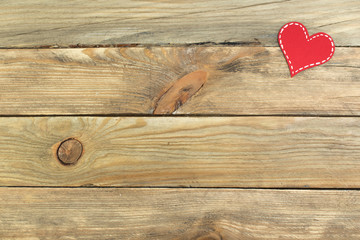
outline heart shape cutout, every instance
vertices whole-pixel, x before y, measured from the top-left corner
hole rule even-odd
[[[333,39],[327,34],[322,32],[309,36],[307,29],[299,22],[290,22],[282,27],[279,32],[278,37],[279,44],[283,53],[286,58],[289,67],[291,78],[300,72],[313,67],[323,64],[331,59],[334,53],[335,49],[335,45]]]

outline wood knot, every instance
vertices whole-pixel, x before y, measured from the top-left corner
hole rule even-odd
[[[220,235],[216,233],[210,233],[210,234],[202,236],[196,238],[196,240],[222,240],[222,239],[221,235]]]
[[[60,162],[64,165],[74,165],[77,163],[81,156],[83,151],[83,147],[81,143],[77,140],[72,138],[62,141],[57,150],[57,157]]]
[[[179,79],[159,97],[159,99],[155,105],[154,109],[153,114],[170,114],[174,112],[198,91],[204,84],[207,81],[208,75],[207,71],[199,70],[198,71],[192,72]]]

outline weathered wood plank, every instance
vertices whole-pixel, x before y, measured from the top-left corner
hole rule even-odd
[[[329,63],[306,71],[291,79],[286,62],[279,47],[161,47],[145,48],[128,48],[73,49],[9,50],[0,50],[0,115],[81,114],[150,114],[154,113],[168,114],[172,112],[176,114],[267,114],[326,115],[330,114],[341,115],[360,115],[360,54],[360,48],[337,48],[334,57]]]
[[[288,187],[315,188],[360,188],[359,172],[360,168],[360,118],[246,117],[178,117],[174,118],[164,117],[94,117],[38,117],[32,118],[22,117],[20,118],[0,118],[0,186],[81,186],[85,185],[106,186],[144,186],[247,187],[269,187],[284,188]],[[82,144],[83,152],[78,161],[68,165],[62,165],[56,157],[58,145],[67,138],[75,138]],[[70,150],[69,146],[61,149],[64,154],[80,156],[77,149]]]
[[[277,0],[244,0],[240,1],[232,0],[202,0],[198,1],[180,0],[165,1],[161,0],[137,1],[133,0],[83,1],[58,1],[32,0],[30,1],[3,1],[0,7],[0,47],[36,47],[45,45],[66,46],[81,44],[131,44],[135,43],[146,44],[175,44],[209,42],[242,42],[260,44],[264,46],[277,46],[277,34],[282,25],[290,21],[300,21],[308,27],[311,34],[322,31],[331,35],[338,46],[360,46],[360,21],[359,14],[360,10],[358,0],[346,0],[342,1],[326,0],[312,1],[314,0],[295,1]]]
[[[0,188],[0,224],[0,238],[5,239],[145,239],[151,240],[170,239],[186,240],[191,239],[203,240],[208,239],[214,240],[263,239],[321,239],[326,240],[344,239],[351,240],[360,238],[360,216],[359,191],[278,190],[190,189],[90,189],[84,188],[66,189],[28,188]]]

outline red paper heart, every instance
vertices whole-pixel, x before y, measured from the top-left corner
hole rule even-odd
[[[313,35],[309,37],[307,30],[301,23],[297,22],[290,22],[281,28],[278,36],[279,44],[286,58],[289,68],[292,77],[298,73],[304,70],[323,64],[331,59],[334,53],[335,49],[335,45],[333,40],[328,34],[320,32]]]

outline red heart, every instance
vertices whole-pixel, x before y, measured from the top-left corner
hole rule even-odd
[[[278,40],[281,48],[286,58],[290,71],[292,77],[298,73],[304,70],[323,64],[331,59],[334,53],[335,49],[335,45],[333,40],[328,34],[320,32],[313,35],[309,37],[307,30],[301,23],[297,22],[290,22],[281,28],[278,36]]]

